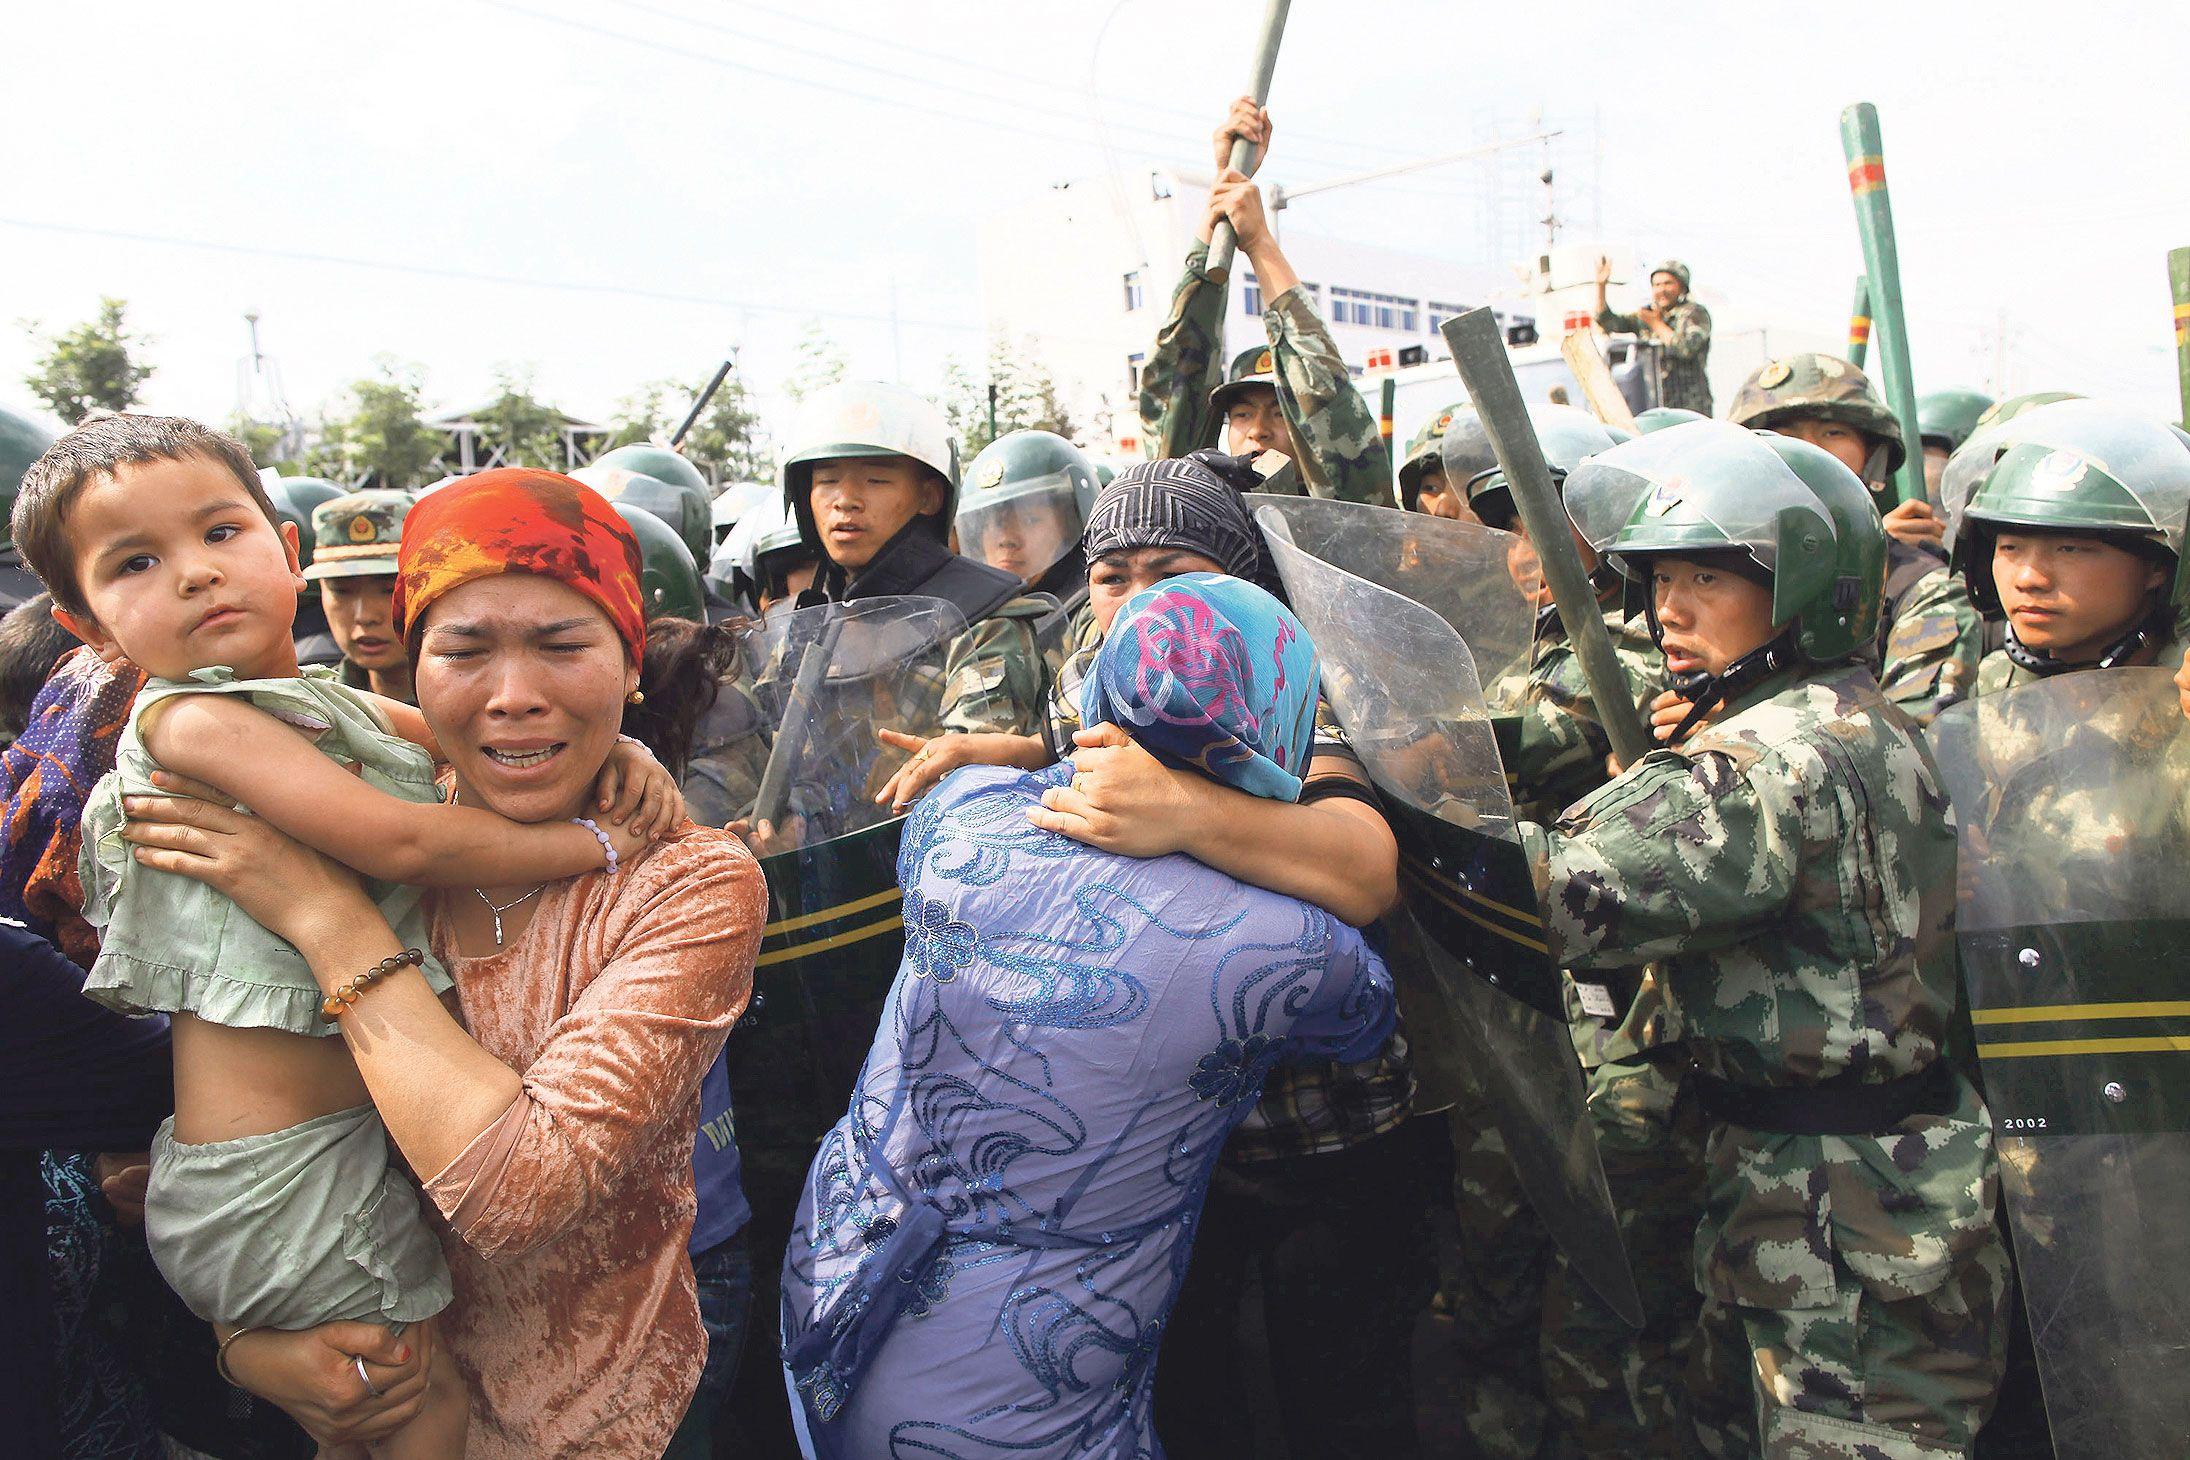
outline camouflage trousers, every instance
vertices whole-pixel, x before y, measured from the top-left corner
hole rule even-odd
[[[1684,1388],[1701,1300],[1694,1281],[1693,1242],[1702,1207],[1704,1117],[1693,1095],[1684,1098],[1679,1073],[1640,1059],[1604,1063],[1588,1072],[1588,1109],[1622,1237],[1643,1305],[1645,1326],[1638,1332],[1601,1300],[1563,1257],[1554,1251],[1546,1287],[1542,1339],[1542,1382],[1551,1417],[1545,1453],[1554,1456],[1677,1456],[1688,1445]]]
[[[1477,1452],[1486,1460],[1533,1460],[1542,1444],[1547,1418],[1539,1351],[1545,1278],[1553,1243],[1521,1188],[1484,1091],[1467,1079],[1450,1116],[1455,1165],[1453,1196],[1459,1236],[1459,1278],[1445,1294],[1460,1355],[1462,1411]]]
[[[2006,1364],[2008,1256],[1997,1240],[1974,1250],[1936,1288],[1916,1296],[1882,1297],[1835,1257],[1836,1286],[1832,1303],[1780,1310],[1743,1306],[1706,1296],[1689,1385],[1700,1453],[1714,1460],[1761,1456],[1768,1460],[1937,1460],[1967,1456],[1996,1396]]]

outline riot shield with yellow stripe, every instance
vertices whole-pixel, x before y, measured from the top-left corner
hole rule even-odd
[[[966,628],[957,608],[932,598],[878,598],[798,610],[769,620],[751,646],[751,698],[758,707],[766,747],[747,817],[767,881],[769,902],[750,1003],[726,1046],[744,1184],[753,1212],[753,1260],[773,1275],[809,1163],[822,1135],[845,1113],[903,951],[896,858],[903,821],[873,799],[907,755],[877,738],[881,728],[922,737],[938,733],[948,647]]]
[[[2023,1296],[2055,1448],[2061,1458],[2180,1454],[2190,1433],[2190,1042],[2190,733],[2166,668],[2070,672],[1950,708],[1930,733],[1960,828],[1958,939],[1987,1102],[1992,1114]]]
[[[1610,1307],[1639,1327],[1642,1312],[1587,1115],[1582,1072],[1565,1022],[1560,977],[1548,951],[1531,871],[1515,830],[1511,801],[1470,646],[1443,617],[1418,602],[1321,559],[1296,543],[1287,514],[1264,505],[1257,514],[1293,607],[1320,649],[1326,697],[1379,791],[1400,849],[1403,908],[1389,920],[1389,961],[1400,984],[1410,1052],[1429,1065],[1457,1059],[1488,1094],[1510,1158],[1530,1201],[1572,1263]],[[1422,518],[1387,511],[1385,531],[1411,535]]]

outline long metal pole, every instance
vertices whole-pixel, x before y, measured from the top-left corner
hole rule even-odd
[[[669,444],[673,448],[679,447],[723,383],[732,367],[734,361],[727,357],[720,365],[706,386],[698,395],[686,416],[671,438]]]
[[[1899,501],[1913,501],[1925,498],[1923,453],[1915,447],[1920,438],[1916,402],[1910,364],[1896,241],[1883,161],[1881,135],[1876,107],[1866,102],[1850,106],[1841,114],[1841,134],[1864,259],[1879,360],[1880,385],[1888,407],[1901,422],[1904,442],[1910,447],[1894,482]]]
[[[1266,104],[1291,0],[1269,0],[1249,92],[1258,108]],[[1208,273],[1220,283],[1228,280],[1236,244],[1234,232],[1228,221],[1220,220],[1213,231],[1208,257]],[[1250,171],[1255,152],[1254,144],[1244,138],[1235,136],[1229,160],[1231,167],[1244,173]]]
[[[2173,304],[2173,316],[2178,363],[2179,385],[2183,421],[2190,422],[2190,245],[2170,250],[2169,265]]]
[[[1654,747],[1618,662],[1597,595],[1583,567],[1566,514],[1535,434],[1506,350],[1502,331],[1489,308],[1478,308],[1443,323],[1442,332],[1471,404],[1477,410],[1554,598],[1554,602],[1616,756],[1624,764],[1632,764]]]
[[[1847,346],[1847,359],[1859,369],[1864,366],[1872,327],[1869,289],[1867,277],[1858,274],[1850,317]]]

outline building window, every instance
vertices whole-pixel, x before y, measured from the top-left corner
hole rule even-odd
[[[1123,277],[1125,308],[1128,313],[1140,310],[1144,303],[1144,293],[1140,271],[1136,270],[1125,273]]]
[[[1337,286],[1331,288],[1331,317],[1334,322],[1360,325],[1389,330],[1397,329],[1414,332],[1419,324],[1421,300]]]
[[[1136,353],[1128,356],[1127,365],[1128,389],[1131,394],[1138,395],[1142,387],[1142,377],[1145,358],[1145,353]]]
[[[1411,333],[1417,331],[1419,314],[1417,309],[1410,303],[1399,311],[1399,329]]]
[[[1444,322],[1467,312],[1469,306],[1431,301],[1427,305],[1428,313],[1429,331],[1433,333],[1439,332]]]
[[[1262,290],[1258,279],[1250,272],[1244,282],[1242,300],[1244,310],[1251,315],[1259,315],[1264,307]]]

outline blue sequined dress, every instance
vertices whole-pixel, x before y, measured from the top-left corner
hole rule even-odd
[[[1302,902],[1248,886],[1181,855],[1135,861],[1038,830],[1022,813],[1071,774],[1069,763],[1038,773],[966,768],[947,779],[909,817],[899,861],[907,949],[849,1112],[820,1144],[784,1264],[783,1346],[813,1456],[836,1457],[1160,1457],[1151,1417],[1155,1354],[1187,1265],[1206,1186],[1223,1144],[1279,1061],[1367,1058],[1384,1042],[1395,1017],[1390,975],[1357,931]]]

